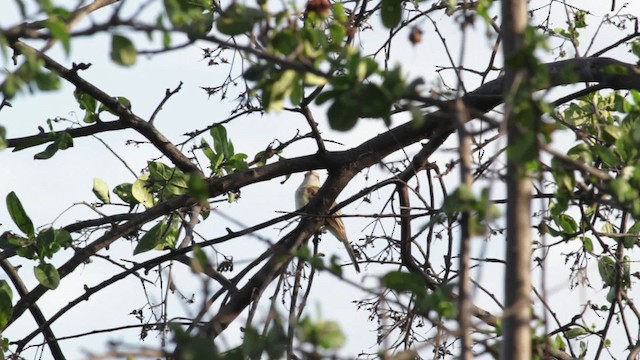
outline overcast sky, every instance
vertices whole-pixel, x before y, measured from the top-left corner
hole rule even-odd
[[[233,97],[222,102],[218,96],[208,97],[200,87],[215,86],[227,75],[230,65],[208,66],[198,45],[175,52],[150,57],[140,56],[135,67],[125,68],[114,65],[109,59],[110,36],[101,35],[73,41],[71,56],[66,57],[58,44],[48,54],[68,67],[73,62],[92,63],[91,68],[81,73],[84,78],[113,96],[124,96],[131,100],[134,113],[148,118],[163,97],[166,89],[184,83],[182,90],[164,106],[154,124],[174,142],[184,141],[184,133],[226,119],[234,105]],[[59,152],[50,160],[34,162],[33,157],[43,146],[18,152],[0,151],[0,195],[3,199],[11,190],[16,192],[36,226],[64,226],[75,221],[98,216],[81,203],[97,201],[91,190],[94,176],[103,179],[112,188],[121,183],[135,180],[118,159],[95,138],[75,139],[73,149]],[[357,311],[350,301],[363,295],[328,274],[319,274],[308,310],[310,314],[339,321],[349,337],[345,353],[375,352],[376,323],[367,321],[367,311]],[[57,336],[67,336],[94,329],[136,323],[136,319],[127,313],[145,304],[139,281],[131,277],[121,284],[102,291],[55,323],[54,330]],[[38,126],[46,127],[47,118],[61,118],[80,123],[83,115],[72,96],[72,87],[64,83],[62,91],[21,95],[11,101],[13,107],[0,110],[0,124],[6,127],[9,138],[38,133]],[[216,210],[246,225],[252,225],[294,209],[293,192],[303,178],[300,173],[282,184],[283,178],[242,189],[242,197],[237,204],[217,203]],[[308,133],[304,118],[285,111],[266,115],[252,115],[237,120],[226,127],[237,152],[244,152],[251,158],[274,140],[286,141],[299,133]],[[407,41],[405,31],[394,44],[391,64],[400,63],[409,80],[422,75],[428,87],[440,80],[435,73],[436,67],[450,65],[429,21],[418,24],[425,33],[425,39],[415,48]],[[83,292],[83,285],[94,286],[119,271],[105,260],[95,259],[63,280],[59,289],[49,292],[39,303],[48,316]],[[337,142],[327,145],[334,151],[348,148],[386,130],[381,120],[362,120],[351,132],[339,133],[330,130],[321,111],[316,111],[316,117],[326,137]],[[132,131],[99,134],[136,172],[140,173],[148,160],[159,155],[151,147],[126,145],[127,140],[142,140]],[[135,343],[137,330],[91,336],[62,342],[63,350],[73,349],[69,358],[83,358],[82,350],[101,351],[109,339]],[[493,42],[484,35],[485,25],[478,21],[465,44],[465,65],[482,71]],[[232,256],[236,262],[236,272],[267,245],[256,239],[243,238],[215,248],[221,255]],[[591,26],[582,37],[586,43],[602,18],[609,13],[609,1],[572,1],[592,11],[587,20]],[[196,294],[201,302],[202,283],[181,265],[177,265],[174,276],[181,291],[187,295]],[[207,239],[224,233],[227,226],[235,230],[241,228],[214,213],[198,230]],[[443,13],[436,13],[434,17],[452,50],[459,51],[461,39],[458,30]],[[369,219],[345,219],[351,241],[357,242],[367,234]],[[135,245],[123,239],[101,254],[115,258],[130,258]],[[34,327],[29,315],[25,313],[19,321],[4,335],[17,340]],[[374,275],[381,269],[372,265],[357,277],[350,268],[344,268],[350,278],[372,287],[377,285]],[[478,240],[474,255],[502,257],[502,245],[498,242],[486,243]],[[347,257],[338,241],[326,235],[320,249],[329,256],[335,254],[346,261]],[[283,155],[288,158],[315,152],[313,140],[307,140],[289,148]],[[367,181],[364,175],[356,178],[338,198],[345,199],[377,179],[378,174]],[[347,214],[379,212],[380,202],[370,204],[355,202],[342,211]],[[367,50],[375,49],[384,38],[384,33],[363,33],[362,41]],[[0,26],[7,28],[20,22],[15,12],[5,11],[5,4],[0,15]],[[3,204],[0,208],[0,231],[16,230]],[[621,34],[599,34],[593,48],[598,49],[616,40]],[[561,278],[550,284],[559,298],[564,297],[568,279]],[[499,267],[484,269],[483,279],[492,284],[501,276]],[[193,314],[197,307],[190,308],[173,298],[169,304],[175,312]],[[35,283],[31,269],[33,263],[21,262],[24,266],[20,272],[32,288]],[[139,49],[158,49],[158,42],[149,43],[144,36],[133,36]],[[277,225],[259,234],[275,242],[281,234]],[[629,54],[619,51],[610,55],[626,61],[635,61]],[[628,12],[640,14],[640,4],[634,1],[627,5]],[[479,79],[465,74],[469,90],[476,87]],[[586,298],[586,289],[572,292],[577,303]],[[230,344],[237,343],[236,327],[225,337]],[[159,289],[148,287],[151,299],[159,300]],[[122,213],[124,208],[100,208],[104,213]],[[442,166],[454,153],[444,153],[437,159]],[[58,266],[68,258],[69,254],[61,254],[53,260]],[[146,342],[150,346],[158,344],[153,332]],[[390,192],[383,191],[375,196],[384,201]],[[108,8],[95,15],[99,19],[109,13]],[[558,13],[557,27],[566,26]],[[403,159],[403,154],[394,154],[389,159]],[[398,116],[393,126],[407,120]],[[67,123],[57,123],[55,128],[64,129]],[[137,261],[159,253],[135,257]],[[415,147],[406,150],[409,157],[415,152]],[[485,298],[481,303],[491,306]],[[213,44],[198,44],[204,48]],[[10,62],[2,65],[11,69]],[[559,258],[557,266],[564,266]]]

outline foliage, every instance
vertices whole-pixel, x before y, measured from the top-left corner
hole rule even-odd
[[[135,318],[140,341],[153,332],[160,340],[158,344],[113,345],[122,356],[176,357],[185,359],[312,358],[352,357],[353,325],[337,314],[364,313],[376,335],[370,344],[379,347],[361,358],[468,358],[464,344],[469,339],[474,354],[505,358],[503,317],[511,312],[495,294],[509,292],[495,274],[509,273],[503,252],[506,227],[514,215],[505,203],[520,195],[532,205],[531,227],[519,231],[536,233],[532,250],[518,253],[530,261],[536,297],[516,299],[531,306],[531,358],[601,358],[604,350],[619,358],[637,351],[637,252],[640,245],[640,91],[637,87],[638,32],[627,27],[635,18],[628,4],[596,21],[600,5],[577,2],[529,1],[529,26],[520,35],[499,29],[498,1],[315,1],[299,2],[180,0],[79,2],[77,8],[66,2],[13,0],[15,18],[1,19],[0,44],[3,54],[0,114],[8,116],[28,98],[46,103],[48,94],[63,94],[71,114],[60,115],[42,105],[31,111],[27,136],[18,136],[20,124],[8,121],[0,125],[0,157],[32,154],[37,167],[51,164],[56,173],[29,173],[8,160],[5,167],[7,220],[0,224],[0,263],[7,280],[0,280],[0,349],[5,357],[27,356],[41,334],[52,358],[66,358],[56,322],[84,302],[121,300],[104,298],[105,288],[118,287],[136,309],[108,309]],[[157,88],[134,82],[134,73],[151,80],[186,76],[181,71],[198,68],[208,102],[183,97],[182,84],[166,91],[150,114],[143,114]],[[351,243],[367,275],[357,281],[332,253],[336,243],[322,226],[343,209]],[[290,208],[300,172],[327,168],[330,176],[302,212]],[[321,307],[328,315],[311,317],[307,308],[315,295],[329,301],[344,287],[353,290],[354,302],[341,308]],[[86,41],[106,41],[102,62],[82,62]],[[585,293],[588,299],[558,302],[547,282],[568,278],[562,297]],[[165,73],[144,72],[167,54],[179,54],[181,61]],[[521,47],[503,62],[497,54],[502,40],[519,35]],[[533,184],[533,194],[505,193],[504,182],[516,178]],[[80,178],[84,185],[58,205],[38,190],[61,194]],[[38,310],[48,294],[72,297],[59,309]],[[125,330],[87,321],[91,331],[70,337]],[[94,283],[73,284],[68,275],[96,271]],[[122,165],[116,171],[88,144],[97,144]],[[29,308],[37,324],[26,331],[16,330]],[[39,189],[13,190],[37,175]],[[183,50],[200,48],[203,60],[196,64]],[[115,82],[103,85],[94,75],[109,71]],[[506,128],[517,129],[517,141],[503,142]],[[136,277],[141,291],[130,291],[123,279]],[[608,47],[592,50],[601,33],[606,33]],[[318,278],[333,283],[336,288],[318,289]],[[335,209],[336,197],[344,191],[346,200]],[[560,98],[551,90],[567,84]],[[115,135],[133,136],[123,144]],[[512,79],[511,68],[525,71]],[[460,135],[458,143],[449,139],[454,132]],[[273,211],[285,212],[265,221]],[[113,267],[99,268],[101,260]]]

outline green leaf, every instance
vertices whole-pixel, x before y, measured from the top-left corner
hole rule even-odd
[[[34,155],[34,159],[39,160],[45,160],[50,158],[53,157],[58,150],[58,146],[54,143],[53,144],[49,144],[45,149],[45,150],[41,152]]]
[[[316,105],[321,105],[326,102],[333,99],[337,99],[337,97],[343,92],[341,91],[333,90],[330,90],[323,92],[318,95],[315,100]]]
[[[304,87],[302,79],[301,80],[298,76],[293,84],[289,97],[289,98],[292,104],[295,106],[299,105],[302,101],[304,97]]]
[[[68,132],[64,131],[62,132],[57,132],[55,135],[55,144],[59,150],[65,150],[69,148],[73,147],[73,138]]]
[[[271,327],[265,338],[265,346],[267,354],[269,359],[280,359],[284,358],[285,348],[287,347],[283,345],[287,342],[288,337],[281,322],[276,318]]]
[[[231,36],[238,35],[250,31],[257,22],[264,18],[264,13],[259,9],[248,7],[239,3],[234,2],[224,11],[222,16],[216,21],[216,28],[222,33]]]
[[[16,194],[12,191],[7,195],[6,200],[7,209],[11,217],[14,222],[22,232],[31,238],[35,235],[34,227],[32,221],[26,213],[19,199]]]
[[[609,190],[616,200],[622,203],[624,203],[637,200],[639,196],[637,191],[634,187],[630,185],[628,181],[621,177],[616,178],[608,183]]]
[[[208,258],[205,252],[196,244],[193,249],[193,256],[191,259],[190,267],[194,273],[202,273],[207,268],[211,266]]]
[[[580,327],[573,327],[565,332],[566,337],[569,339],[573,339],[579,336],[588,334],[588,333],[584,328]]]
[[[184,194],[188,193],[188,181],[186,175],[181,172],[173,176],[169,182],[165,185],[160,194],[161,200],[167,200],[176,196],[184,195]]]
[[[214,154],[211,159],[211,161],[210,168],[215,172],[213,173],[219,174],[220,172],[220,165],[223,163],[224,159],[224,155],[222,154]]]
[[[52,91],[60,89],[61,83],[59,76],[57,74],[47,71],[38,71],[34,77],[35,82],[39,90],[44,91]]]
[[[563,351],[566,349],[566,345],[561,335],[556,335],[552,343],[555,349]]]
[[[168,249],[175,249],[177,244],[178,236],[180,232],[181,220],[179,216],[173,216],[165,231],[163,235],[162,240],[155,248],[159,250],[170,248]]]
[[[254,327],[249,327],[244,330],[244,337],[242,346],[243,354],[248,358],[261,358],[265,344],[263,338]]]
[[[20,89],[23,84],[22,80],[19,77],[12,73],[6,73],[6,78],[5,76],[4,82],[2,86],[2,92],[6,99],[12,99],[17,93]]]
[[[90,95],[76,88],[74,92],[74,96],[76,100],[79,105],[80,109],[85,110],[88,112],[96,112],[98,104],[97,100]]]
[[[391,101],[382,89],[382,88],[374,84],[368,84],[356,88],[352,95],[351,101],[354,101],[354,105],[360,107],[361,114],[360,117],[367,118],[388,118],[391,113]]]
[[[426,294],[426,291],[424,281],[418,274],[398,271],[393,271],[384,275],[381,279],[381,285],[398,292],[410,292],[416,294]]]
[[[5,149],[8,145],[6,139],[6,128],[2,126],[0,126],[0,150]]]
[[[111,54],[111,59],[116,63],[120,65],[126,66],[130,66],[135,64],[137,56],[137,51],[132,41],[126,37],[119,35],[112,35]]]
[[[70,147],[73,147],[73,139],[69,133],[65,132],[58,132],[60,133],[51,134],[51,137],[53,137],[54,142],[46,147],[44,151],[41,152],[34,155],[34,159],[39,160],[44,160],[48,159],[52,157],[56,154],[58,150],[64,150]],[[25,146],[30,146],[30,144],[25,144]]]
[[[302,319],[299,325],[299,335],[300,341],[304,342],[329,350],[338,348],[344,345],[345,341],[345,336],[337,323],[332,321],[321,320],[316,322],[311,321],[308,317]]]
[[[632,52],[636,57],[640,58],[640,40],[636,40],[631,43],[631,48]]]
[[[563,231],[567,234],[575,234],[578,228],[576,221],[570,216],[566,214],[561,214],[555,218],[554,219],[557,225],[561,227]]]
[[[48,258],[52,258],[54,254],[60,250],[61,248],[60,244],[56,240],[56,233],[53,228],[48,228],[40,232],[39,233],[36,238],[36,246],[38,254],[41,260],[46,257]]]
[[[612,167],[620,165],[620,160],[613,150],[607,147],[598,144],[593,147],[595,152],[602,160],[608,166]]]
[[[455,284],[447,283],[427,295],[422,295],[418,294],[416,297],[416,307],[422,312],[435,311],[438,315],[448,319],[455,319],[457,312],[456,305],[452,300],[451,293]]]
[[[640,221],[636,221],[628,230],[627,233],[634,234],[636,235],[634,236],[625,236],[622,240],[624,247],[628,249],[632,248],[637,242],[638,240],[638,234],[640,234]]]
[[[344,23],[348,21],[349,19],[342,4],[342,3],[337,2],[333,4],[332,9],[334,18],[336,21]]]
[[[620,126],[611,124],[612,125],[606,125],[603,130],[602,136],[605,141],[610,144],[614,143],[617,140],[623,135],[623,132]]]
[[[33,239],[31,239],[16,235],[9,231],[8,231],[0,235],[0,248],[5,250],[10,249],[14,249],[17,247],[29,246],[33,243]]]
[[[605,234],[611,234],[616,232],[616,231],[612,223],[608,221],[606,221],[602,226],[600,231]]]
[[[152,179],[155,182],[164,181],[168,181],[173,178],[177,170],[172,168],[165,164],[160,162],[150,161],[149,160],[148,165],[151,180]]]
[[[92,190],[93,192],[99,200],[106,204],[110,203],[110,195],[109,188],[106,182],[99,178],[94,178],[93,183],[93,188]]]
[[[246,154],[242,153],[237,153],[232,156],[227,160],[226,165],[225,167],[232,171],[243,170],[247,168],[248,166],[246,162],[247,156]]]
[[[315,74],[310,73],[306,73],[304,74],[303,85],[306,86],[321,86],[326,85],[328,81],[327,80],[326,78]]]
[[[268,100],[265,105],[266,110],[269,111],[274,110],[279,111],[283,109],[285,98],[290,95],[298,80],[299,79],[295,70],[286,70],[282,72],[277,80],[273,82],[268,92]]]
[[[347,31],[343,25],[333,23],[329,28],[329,32],[331,39],[332,43],[336,45],[337,46],[341,46],[343,41],[346,37],[347,35]]]
[[[34,273],[36,277],[40,284],[49,289],[55,289],[58,287],[60,280],[60,276],[56,268],[51,264],[42,262],[34,268]]]
[[[616,300],[617,294],[616,287],[610,287],[608,292],[606,296],[606,300],[610,303],[612,303]]]
[[[349,70],[354,73],[358,82],[361,82],[377,71],[378,67],[377,62],[371,58],[366,57],[364,58],[360,58],[354,59],[354,63],[355,67],[354,69]],[[373,85],[372,83],[367,85]]]
[[[227,138],[227,132],[223,125],[219,125],[211,128],[210,133],[213,139],[214,143],[214,149],[217,154],[223,154],[225,159],[233,155],[233,149],[229,142]]]
[[[165,9],[169,20],[174,27],[185,30],[189,36],[205,36],[211,30],[213,23],[213,15],[211,11],[211,0],[164,0]],[[169,34],[165,33],[165,38]]]
[[[200,201],[205,201],[208,197],[209,191],[206,182],[197,174],[190,174],[188,182],[188,192],[190,196]]]
[[[147,208],[149,208],[155,205],[155,200],[151,191],[149,187],[149,173],[143,173],[134,183],[131,190],[132,195],[138,202],[142,204]]]
[[[139,241],[133,253],[135,255],[152,250],[161,243],[162,238],[166,230],[167,226],[164,220],[158,223],[145,233]]]
[[[327,111],[327,115],[331,128],[335,130],[342,131],[347,131],[352,129],[356,125],[359,118],[359,111],[350,104],[346,103],[340,99],[336,99]]]
[[[385,27],[391,29],[395,27],[400,23],[402,11],[402,1],[398,0],[381,0],[381,13],[382,21]]]
[[[95,113],[87,111],[86,111],[84,116],[83,118],[83,122],[89,124],[99,121],[99,115]]]
[[[246,80],[251,81],[258,81],[264,79],[269,73],[271,69],[272,71],[272,66],[265,64],[253,64],[244,72],[243,76]]]
[[[588,237],[583,237],[582,240],[584,248],[588,253],[593,253],[593,241]]]
[[[132,189],[133,185],[130,183],[123,183],[117,186],[112,190],[121,200],[128,204],[132,206],[136,205],[140,202],[132,195]]]
[[[299,44],[299,40],[297,36],[297,32],[293,29],[288,29],[288,28],[276,33],[273,38],[269,45],[271,47],[275,50],[283,55],[287,56],[291,54],[295,51]],[[259,66],[264,68],[264,65],[254,65],[253,67]]]
[[[583,143],[579,143],[570,149],[567,153],[572,159],[579,159],[587,163],[593,162],[593,153],[589,146]]]
[[[71,235],[67,230],[61,229],[56,229],[54,230],[55,236],[55,241],[61,246],[65,248],[67,248],[71,246],[73,241]]]
[[[67,28],[65,22],[56,17],[51,17],[46,21],[46,25],[50,32],[52,37],[59,40],[63,46],[66,55],[69,55],[70,51],[70,35]]]
[[[121,96],[116,97],[116,98],[120,104],[124,107],[128,109],[131,109],[131,102],[128,98]]]
[[[5,328],[9,321],[13,313],[12,298],[12,292],[11,288],[8,283],[4,280],[0,280],[0,331]]]
[[[616,261],[612,257],[608,256],[604,256],[599,259],[598,264],[598,270],[605,285],[610,286],[615,285],[616,279],[616,273],[615,269],[616,265]]]
[[[168,48],[171,44],[171,36],[170,32],[166,31],[165,31],[161,34],[163,34],[163,46],[164,48]]]

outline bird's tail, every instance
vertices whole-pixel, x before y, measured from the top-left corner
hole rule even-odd
[[[355,252],[349,242],[345,239],[340,241],[343,243],[354,266],[354,267],[359,274],[360,270],[358,263],[358,260],[356,256]]]

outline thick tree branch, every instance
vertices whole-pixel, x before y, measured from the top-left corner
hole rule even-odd
[[[396,150],[427,137],[431,137],[430,147],[434,152],[456,128],[448,110],[439,110],[433,113],[425,115],[424,125],[416,129],[413,123],[407,123],[375,137],[353,149],[337,153],[329,152],[324,158],[326,167],[348,166],[353,174],[374,164]],[[613,88],[623,88],[627,85],[637,89],[640,85],[640,79],[635,66],[619,62],[612,59],[577,59],[548,64],[551,86],[568,84],[569,80],[563,75],[564,71],[575,71],[579,82],[596,81],[604,82]],[[265,287],[287,262],[272,258],[241,290],[232,295],[228,303],[222,306],[211,322],[208,333],[214,337],[226,328],[252,301],[251,294]],[[478,111],[486,112],[501,103],[503,90],[503,78],[499,78],[462,97],[466,106]],[[279,242],[285,248],[282,253],[287,253],[301,244],[317,229],[314,225],[302,222],[299,227]],[[319,214],[329,209],[309,204],[308,213]],[[612,65],[624,71],[625,75],[619,75],[608,70]],[[334,201],[337,193],[328,198],[320,195],[329,204]],[[483,312],[474,306],[472,312],[478,316]],[[288,161],[304,161],[305,157]],[[352,175],[342,174],[350,179]],[[304,226],[310,226],[311,231]],[[332,183],[328,180],[325,185]]]
[[[337,169],[343,168],[337,181],[335,176],[328,179],[317,200],[310,203],[305,211],[312,215],[326,214],[338,194],[358,171],[373,165],[395,151],[425,138],[431,137],[421,153],[421,160],[426,160],[447,138],[455,129],[455,123],[447,110],[439,110],[425,116],[424,124],[418,129],[411,123],[404,124],[371,139],[352,149],[339,152],[327,152],[324,156],[312,155],[283,160],[260,167],[250,169],[218,178],[207,179],[210,197],[215,197],[251,184],[268,180],[288,174],[321,168]],[[622,63],[612,59],[575,59],[548,64],[551,86],[570,84],[569,79],[560,75],[566,70],[573,70],[577,73],[574,82],[606,82],[609,87],[618,89],[627,88],[640,89],[640,79],[633,65]],[[134,216],[127,222],[116,227],[76,253],[69,261],[59,268],[62,279],[94,254],[119,238],[133,233],[145,224],[176,209],[194,204],[195,200],[183,195],[162,203]],[[224,329],[250,302],[253,291],[267,285],[287,261],[278,256],[272,256],[271,260],[244,286],[231,296],[230,300],[215,317],[209,330],[214,334]],[[502,102],[502,78],[489,82],[463,97],[466,106],[477,111],[487,112]],[[289,254],[290,250],[301,244],[321,226],[323,219],[303,220],[296,230],[283,238],[278,244],[280,254]],[[37,286],[16,304],[11,322],[21,315],[29,304],[38,300],[47,290],[41,286]],[[626,70],[626,74],[609,74],[605,70],[610,64]],[[490,321],[490,314],[474,307],[473,313]],[[104,93],[104,101],[112,101],[111,105],[118,110],[121,105]],[[82,81],[74,78],[72,74],[66,74],[76,81]],[[120,109],[124,114],[128,109]]]

